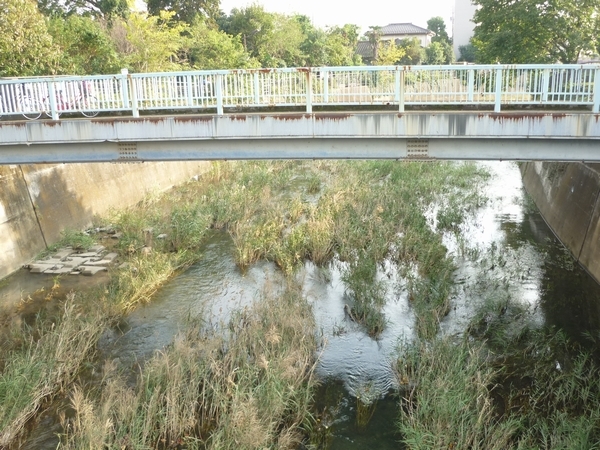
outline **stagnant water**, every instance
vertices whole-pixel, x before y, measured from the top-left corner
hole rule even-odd
[[[537,323],[560,326],[577,339],[583,331],[597,331],[600,324],[600,288],[570,257],[545,224],[539,214],[528,204],[517,165],[509,162],[484,163],[493,175],[484,192],[490,200],[463,228],[462,237],[447,235],[444,243],[455,256],[459,267],[457,272],[458,286],[452,300],[452,309],[441,325],[441,333],[462,333],[481,299],[492,291],[502,291],[512,299],[523,303]],[[378,449],[398,448],[398,437],[394,432],[398,409],[393,393],[396,381],[392,367],[398,340],[414,338],[414,318],[403,282],[392,265],[381,270],[379,275],[387,287],[387,306],[383,309],[389,324],[377,339],[370,338],[363,329],[345,316],[344,306],[347,301],[340,273],[340,263],[332,263],[328,268],[318,268],[308,262],[297,276],[313,306],[320,336],[323,340],[317,372],[323,383],[320,389],[318,407],[330,432],[329,449],[371,449],[375,441]],[[106,334],[100,342],[102,356],[132,367],[170,343],[190,316],[208,316],[212,322],[225,322],[232,311],[251,303],[264,289],[277,289],[283,278],[271,262],[259,262],[242,274],[233,261],[233,244],[227,233],[216,232],[204,247],[202,259],[163,288],[152,302],[130,314],[119,329]],[[57,427],[49,417],[36,431],[26,448],[55,448]],[[370,399],[374,405],[373,416],[365,429],[359,428],[356,423],[357,397]],[[430,211],[431,221],[434,227],[435,211]]]

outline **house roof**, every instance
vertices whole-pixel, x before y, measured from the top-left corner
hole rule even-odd
[[[411,35],[426,34],[424,35],[434,34],[433,32],[427,29],[414,25],[411,23],[393,23],[385,26],[381,28],[381,32],[383,36],[388,35]]]
[[[356,53],[361,56],[365,58],[372,58],[373,56],[373,49],[372,44],[368,41],[358,41],[357,46]]]

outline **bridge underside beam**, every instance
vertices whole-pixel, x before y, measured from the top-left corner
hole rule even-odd
[[[65,144],[0,145],[0,164],[108,162],[123,163],[154,161],[283,159],[381,159],[404,160],[499,160],[532,161],[536,160],[559,161],[600,162],[600,143],[596,140],[570,139],[446,138],[428,139],[370,138],[285,138],[251,139],[189,140],[125,142],[101,142]]]

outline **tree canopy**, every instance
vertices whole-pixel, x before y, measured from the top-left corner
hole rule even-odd
[[[580,57],[586,53],[592,53],[598,51],[598,37],[600,29],[600,0],[473,0],[479,6],[474,15],[475,28],[472,42],[476,49],[477,61],[484,63],[576,63]]]
[[[35,0],[0,0],[0,56],[0,76],[28,76],[55,72],[59,55],[59,50],[54,44],[52,37],[48,31],[45,17],[39,12]]]

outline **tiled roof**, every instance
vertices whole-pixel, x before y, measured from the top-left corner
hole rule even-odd
[[[367,58],[372,58],[373,56],[373,47],[370,41],[358,41],[357,46],[356,53],[361,56]]]
[[[381,28],[382,35],[402,35],[429,34],[433,32],[430,30],[416,26],[411,23],[393,23],[385,26]]]

